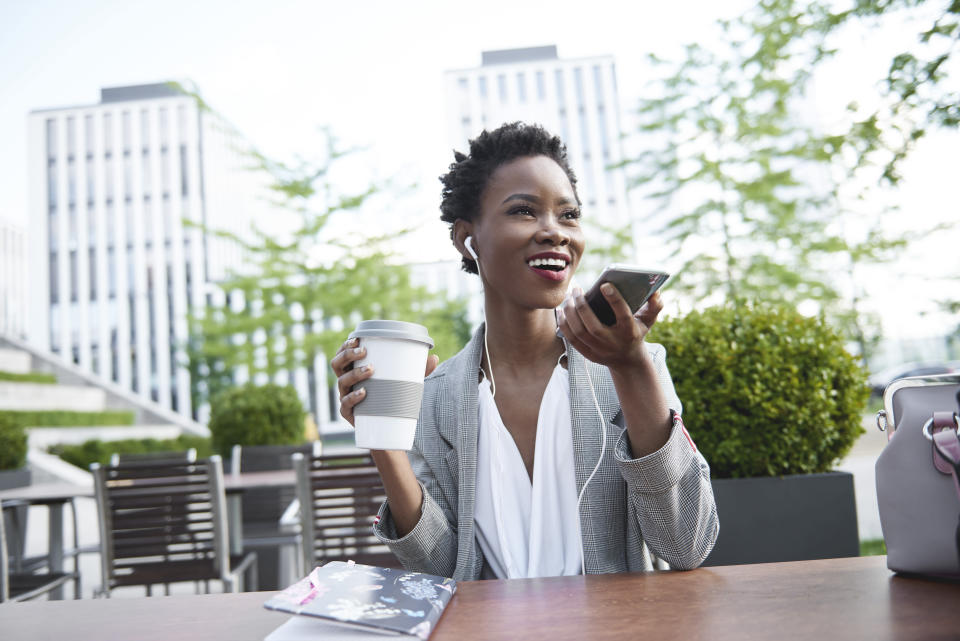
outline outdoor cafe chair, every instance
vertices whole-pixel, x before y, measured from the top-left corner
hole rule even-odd
[[[97,594],[109,597],[112,589],[127,586],[145,586],[147,595],[152,595],[152,585],[163,584],[168,595],[170,583],[220,580],[226,593],[241,588],[257,590],[256,554],[231,555],[230,550],[221,457],[213,456],[205,460],[122,463],[102,467],[96,463],[91,465],[97,502],[103,584]]]
[[[258,555],[258,576],[261,589],[280,589],[303,575],[303,569],[298,566],[302,558],[300,533],[281,526],[281,521],[296,499],[295,486],[286,486],[245,488],[239,498],[242,517],[242,544],[244,550],[255,549]],[[307,456],[320,456],[323,445],[318,441],[297,445],[234,445],[231,452],[230,475],[239,478],[242,473],[271,471],[292,469],[292,455],[299,452]],[[280,558],[281,553],[287,554],[284,559]]]
[[[77,581],[79,577],[75,560],[73,572],[49,572],[44,573],[26,572],[14,572],[11,568],[7,549],[8,545],[4,518],[0,517],[0,603],[11,601],[16,602],[32,599],[49,592],[61,586],[71,579]],[[75,598],[80,598],[79,584],[75,583]]]
[[[297,478],[297,495],[299,500],[304,566],[305,571],[334,560],[348,561],[384,567],[402,567],[390,550],[375,537],[372,526],[386,492],[370,454],[350,454],[330,456],[307,456],[299,453],[292,456]]]
[[[116,466],[122,463],[132,464],[143,463],[153,463],[170,461],[173,462],[195,462],[197,459],[197,452],[196,448],[190,448],[181,451],[140,452],[136,453],[119,453],[115,452],[111,455],[110,462],[110,466]]]

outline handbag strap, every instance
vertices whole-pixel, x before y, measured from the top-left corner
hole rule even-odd
[[[960,499],[960,433],[960,418],[956,412],[934,412],[932,418],[925,424],[923,429],[924,435],[932,440],[933,458],[934,466],[940,473],[952,475],[955,489]],[[958,557],[960,559],[960,523],[958,523],[954,536]]]

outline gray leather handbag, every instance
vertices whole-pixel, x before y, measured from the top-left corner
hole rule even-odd
[[[889,385],[884,394],[884,408],[877,416],[878,426],[888,432],[888,443],[876,461],[877,497],[882,530],[887,549],[887,568],[897,572],[933,575],[960,579],[960,422],[957,413],[960,408],[960,374],[903,378]]]

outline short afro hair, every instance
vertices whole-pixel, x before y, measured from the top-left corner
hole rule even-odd
[[[541,125],[513,122],[504,124],[492,131],[483,130],[476,138],[469,141],[469,155],[454,151],[455,161],[449,167],[449,171],[439,178],[442,183],[441,220],[450,224],[450,234],[453,239],[453,226],[456,220],[473,221],[479,213],[481,197],[492,174],[502,165],[519,158],[539,156],[545,156],[555,161],[567,175],[579,204],[575,174],[570,166],[565,146],[560,138],[549,133]],[[471,273],[478,273],[476,262],[467,258],[462,258],[462,270]]]

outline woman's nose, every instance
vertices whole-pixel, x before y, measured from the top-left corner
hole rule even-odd
[[[569,244],[570,238],[568,234],[554,217],[547,216],[542,219],[536,237],[537,242],[546,243],[550,243],[557,246]]]

